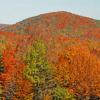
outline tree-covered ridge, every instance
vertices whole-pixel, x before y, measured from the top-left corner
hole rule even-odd
[[[13,25],[11,25],[3,29],[4,31],[17,33],[20,34],[41,34],[39,33],[44,34],[44,33],[47,34],[64,34],[68,36],[75,37],[84,37],[84,35],[89,33],[90,35],[92,30],[92,32],[94,32],[98,37],[98,31],[100,34],[100,27],[99,22],[100,22],[99,20],[95,20],[91,18],[81,16],[67,12],[62,11],[60,12],[56,12],[52,13],[42,14],[38,16],[32,17],[24,20]],[[99,37],[100,39],[100,36]]]

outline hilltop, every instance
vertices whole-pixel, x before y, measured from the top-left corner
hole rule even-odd
[[[54,34],[64,34],[70,36],[77,36],[75,37],[83,36],[91,32],[94,33],[91,35],[96,34],[97,36],[99,32],[100,34],[100,22],[99,20],[95,20],[91,18],[81,16],[67,12],[61,11],[60,12],[56,12],[43,14],[33,17],[26,19],[13,25],[11,25],[3,29],[4,31],[17,33],[20,34],[40,34],[44,33],[49,34],[49,33]]]

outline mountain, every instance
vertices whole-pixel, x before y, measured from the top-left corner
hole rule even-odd
[[[98,37],[98,33],[100,33],[100,21],[98,20],[97,20],[90,18],[81,16],[67,12],[63,11],[59,11],[61,12],[55,12],[51,13],[41,14],[41,15],[29,18],[15,24],[7,27],[3,29],[4,31],[17,33],[20,34],[40,34],[45,33],[50,34],[48,33],[55,34],[63,34],[74,37],[78,36],[79,37],[81,36],[90,34],[90,32],[94,33],[91,35],[96,34],[94,35]]]
[[[1,29],[0,34],[0,98],[3,98],[5,100],[100,100],[100,20],[96,20],[91,18],[85,17],[67,12],[62,11],[58,12],[48,13],[26,19],[13,25],[7,26]]]

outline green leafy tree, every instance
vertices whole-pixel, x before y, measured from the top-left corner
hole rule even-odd
[[[54,89],[54,93],[53,100],[76,100],[74,95],[70,93],[69,92],[66,88],[58,86]]]
[[[35,41],[33,45],[30,47],[29,48],[26,55],[25,59],[27,66],[24,72],[24,74],[25,78],[29,80],[30,82],[34,84],[34,91],[35,93],[34,100],[41,100],[45,97],[43,96],[47,94],[44,94],[48,92],[46,91],[53,88],[51,87],[54,87],[54,84],[51,72],[51,67],[49,66],[51,66],[46,58],[46,45],[42,42],[44,41],[39,40],[37,41]]]

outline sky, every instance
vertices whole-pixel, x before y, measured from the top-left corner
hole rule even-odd
[[[84,16],[90,17],[95,19],[99,19],[100,21],[100,0],[0,0],[0,24],[13,24],[24,19],[44,13],[50,12],[61,11],[65,11],[70,12]]]

